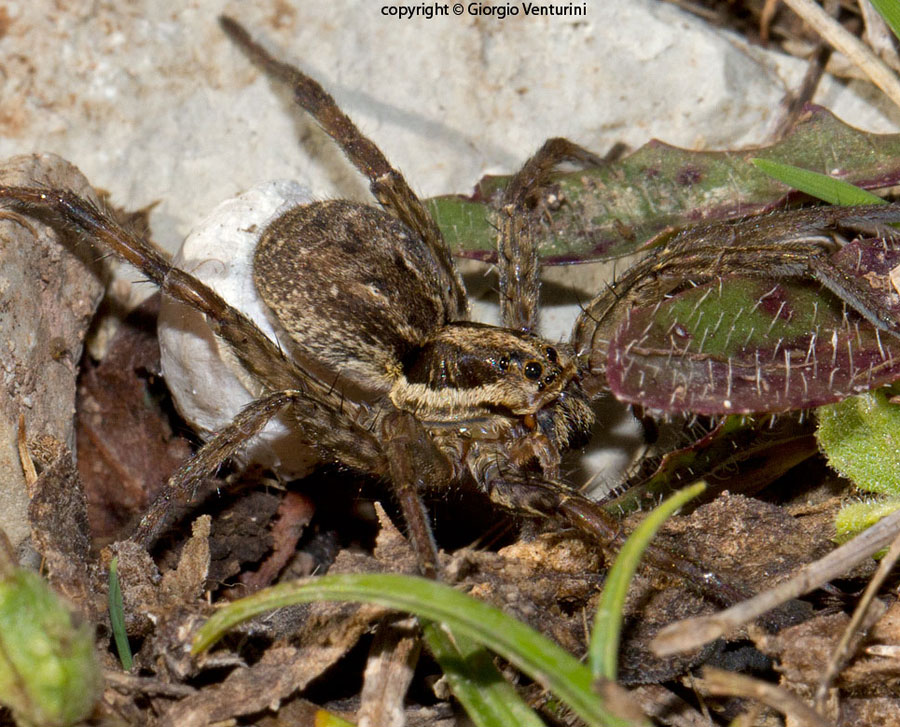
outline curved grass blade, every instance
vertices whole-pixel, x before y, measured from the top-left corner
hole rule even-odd
[[[195,655],[211,646],[231,627],[254,616],[279,607],[314,601],[366,602],[392,608],[446,624],[456,634],[473,640],[495,652],[560,698],[589,725],[624,727],[633,723],[611,713],[592,689],[592,676],[589,669],[567,652],[529,627],[495,608],[442,584],[424,578],[394,574],[340,574],[276,585],[230,604],[214,615],[198,632],[194,640],[192,651]]]
[[[436,622],[427,621],[422,624],[423,635],[429,648],[441,667],[455,696],[464,707],[467,714],[477,727],[507,727],[512,724],[521,727],[546,727],[537,713],[528,706],[515,689],[502,675],[494,664],[488,651],[470,639],[458,636]]]
[[[793,188],[834,205],[849,206],[872,204],[885,204],[887,201],[878,196],[845,181],[823,174],[769,159],[752,158],[751,163],[768,175]]]
[[[315,713],[313,727],[356,727],[351,723],[325,710],[320,709]]]
[[[130,671],[133,664],[133,658],[125,627],[123,599],[117,573],[117,557],[110,561],[109,570],[108,604],[111,626],[118,655],[124,671]]]
[[[617,677],[618,657],[624,605],[629,586],[637,568],[640,558],[654,536],[666,519],[687,502],[706,490],[706,482],[699,482],[675,493],[652,511],[626,540],[609,572],[595,617],[589,652],[589,666],[594,677],[615,681]]]

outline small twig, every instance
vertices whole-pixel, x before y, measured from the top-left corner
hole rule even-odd
[[[669,689],[659,684],[638,686],[629,693],[648,717],[661,719],[663,724],[673,727],[709,727],[711,723],[708,717],[703,714]]]
[[[415,671],[421,646],[416,620],[409,618],[398,621],[392,617],[386,617],[378,626],[365,669],[363,685],[357,717],[359,727],[398,727],[405,724],[404,700]]]
[[[831,45],[837,50],[842,53],[897,105],[900,106],[900,78],[883,62],[861,41],[842,27],[837,21],[832,18],[817,4],[809,0],[784,0],[784,2]]]
[[[759,23],[759,28],[760,38],[764,43],[768,43],[770,36],[770,28],[779,4],[778,0],[765,0],[760,16]]]
[[[24,414],[20,413],[18,421],[17,444],[20,461],[24,476],[27,489],[30,493],[38,478],[35,466],[28,450],[25,420]]]
[[[802,568],[795,576],[767,591],[711,616],[688,619],[671,624],[660,631],[650,644],[656,656],[666,656],[700,647],[726,634],[783,603],[810,591],[845,573],[859,563],[890,544],[900,533],[900,509],[880,521],[853,539],[822,558]]]
[[[882,603],[875,600],[875,596],[900,556],[900,535],[893,542],[889,551],[882,560],[876,572],[871,579],[856,608],[851,620],[834,650],[816,691],[815,702],[818,710],[822,712],[831,683],[855,651],[862,639],[873,624],[884,613],[884,607],[872,614],[874,603]]]
[[[870,646],[866,646],[865,653],[869,655],[883,657],[895,660],[900,660],[900,645],[894,644],[873,644]]]
[[[806,72],[799,88],[794,92],[787,92],[781,103],[780,118],[775,129],[771,135],[772,141],[780,141],[790,130],[795,127],[805,106],[813,97],[824,74],[826,64],[832,53],[832,49],[827,44],[818,42],[809,60]]]
[[[189,696],[198,692],[195,688],[187,685],[172,683],[168,683],[156,678],[138,676],[126,673],[119,670],[105,670],[104,675],[105,681],[116,690],[128,694],[153,694],[172,697],[182,697]]]
[[[825,68],[832,54],[832,49],[825,41],[820,38],[809,57],[807,68],[799,88],[793,92],[788,90],[781,102],[779,112],[780,118],[771,136],[772,141],[777,141],[784,137],[797,123],[806,104],[811,101],[825,72]],[[836,18],[840,11],[840,4],[835,0],[826,0],[824,7],[825,12],[832,18]],[[773,14],[778,2],[771,3]],[[761,28],[765,12],[764,8]],[[767,2],[766,8],[771,4]]]
[[[701,685],[712,694],[718,696],[733,696],[754,699],[780,712],[800,727],[834,727],[831,723],[789,691],[776,685],[732,672],[707,667],[703,670]]]

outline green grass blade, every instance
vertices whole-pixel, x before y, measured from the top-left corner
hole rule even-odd
[[[495,608],[442,584],[422,578],[397,574],[340,574],[277,585],[230,604],[214,615],[198,632],[194,640],[193,653],[203,651],[220,638],[230,627],[264,612],[284,606],[313,601],[367,602],[392,608],[445,624],[458,636],[471,639],[501,656],[555,695],[591,726],[624,727],[633,723],[610,713],[593,689],[590,670],[567,652],[529,627]]]
[[[753,158],[751,162],[764,173],[798,190],[834,205],[847,206],[873,204],[884,204],[885,200],[867,191],[846,182],[819,173],[767,159]]]
[[[872,4],[894,33],[895,37],[900,38],[900,4],[895,0],[871,0]]]
[[[110,620],[116,647],[120,661],[125,671],[130,671],[133,664],[133,658],[125,627],[123,599],[117,573],[117,558],[113,558],[109,566],[108,606],[110,615]]]
[[[314,718],[313,727],[356,727],[353,723],[347,721],[338,716],[331,713],[323,709],[320,709],[315,712]]]
[[[441,667],[454,694],[465,709],[468,716],[477,727],[507,727],[512,724],[521,727],[545,727],[544,721],[528,706],[515,689],[502,675],[496,667],[488,651],[470,639],[456,635],[440,624],[432,621],[426,621],[422,623],[423,635],[429,648]]]
[[[675,493],[652,511],[631,534],[620,551],[608,575],[595,618],[589,650],[589,666],[594,677],[615,681],[617,677],[618,656],[621,633],[623,608],[627,592],[643,552],[665,520],[684,504],[705,490],[707,484],[699,482]]]

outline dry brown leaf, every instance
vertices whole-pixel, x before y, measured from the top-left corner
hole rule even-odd
[[[44,436],[32,441],[28,448],[40,472],[36,480],[30,484],[28,513],[33,545],[42,557],[47,576],[51,583],[79,609],[86,618],[95,621],[105,618],[106,606],[105,585],[101,583],[95,560],[90,552],[91,543],[84,495],[71,452],[51,436]]]
[[[172,473],[191,454],[188,441],[173,434],[168,418],[157,402],[151,385],[159,375],[159,353],[155,330],[160,296],[154,295],[127,317],[109,347],[103,362],[96,364],[86,361],[79,381],[77,406],[78,466],[86,488],[91,523],[96,537],[110,538],[119,535],[161,490]]]

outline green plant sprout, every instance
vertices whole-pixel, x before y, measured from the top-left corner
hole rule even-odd
[[[118,558],[113,558],[109,566],[109,579],[108,604],[111,626],[118,655],[124,671],[130,671],[133,664],[133,658],[125,627],[123,598],[117,572]]]
[[[39,575],[17,566],[5,534],[0,533],[0,556],[0,704],[10,709],[18,727],[68,727],[82,721],[91,713],[102,689],[102,676],[94,648],[94,630],[89,623],[79,623],[65,603]]]
[[[900,405],[891,402],[891,397],[899,390],[895,387],[886,387],[819,408],[818,417],[817,440],[830,465],[838,472],[849,479],[861,490],[874,496],[845,506],[836,517],[837,541],[844,542],[900,507]]]

